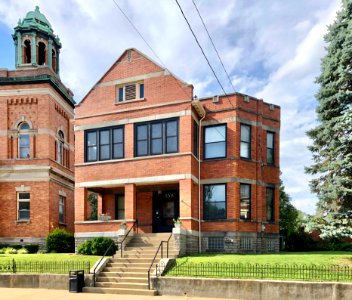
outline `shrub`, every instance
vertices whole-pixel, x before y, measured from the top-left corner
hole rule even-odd
[[[79,254],[92,255],[97,255],[101,256],[105,254],[105,251],[110,247],[111,243],[112,245],[109,251],[106,255],[110,256],[114,254],[115,254],[117,248],[114,242],[111,238],[103,237],[98,237],[91,240],[89,240],[81,244],[78,248],[78,252]]]
[[[17,250],[17,254],[28,254],[29,253],[27,249],[23,248]]]
[[[106,250],[108,249],[111,244],[113,244],[110,249],[108,253],[106,255],[110,256],[114,254],[115,254],[117,248],[114,242],[111,238],[103,237],[97,237],[92,240],[92,255],[104,255]]]
[[[28,253],[32,254],[37,253],[39,249],[39,245],[35,244],[27,244],[29,245],[25,245],[24,248],[27,249]]]
[[[74,235],[71,233],[63,229],[57,228],[55,229],[49,233],[46,239],[46,244],[47,252],[58,253],[67,253],[74,252]]]
[[[92,255],[92,240],[88,240],[86,241],[80,245],[79,246],[77,250],[78,253],[81,254],[88,255]]]
[[[0,249],[0,254],[5,254],[5,252],[3,248]]]
[[[37,251],[37,254],[45,254],[46,252],[46,250],[41,249]]]
[[[5,254],[17,254],[17,250],[16,249],[11,247],[8,247],[3,249]]]
[[[310,236],[310,235],[304,232],[294,232],[287,238],[286,243],[286,250],[291,251],[312,251],[317,250],[316,247],[315,243],[311,237]]]

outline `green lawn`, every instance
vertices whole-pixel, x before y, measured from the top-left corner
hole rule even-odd
[[[184,276],[197,277],[220,278],[257,279],[291,280],[314,281],[352,281],[352,252],[322,252],[292,253],[284,252],[279,254],[266,254],[262,255],[250,254],[207,254],[197,255],[179,258],[172,264],[165,276]]]
[[[313,264],[332,265],[336,264],[341,265],[348,265],[352,266],[352,252],[333,252],[328,251],[324,252],[282,252],[278,254],[208,254],[204,254],[184,257],[176,259],[178,263],[206,263],[210,262],[225,263],[240,263],[277,264],[275,263],[284,264]]]
[[[13,272],[13,260],[15,260],[16,270],[17,272],[40,273],[68,273],[69,270],[78,269],[83,269],[87,272],[89,272],[89,268],[93,267],[96,261],[102,257],[100,256],[93,256],[70,254],[53,254],[0,254],[0,272]]]

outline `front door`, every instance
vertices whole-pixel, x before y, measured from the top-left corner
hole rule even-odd
[[[173,219],[179,217],[179,190],[173,190],[169,191],[155,192],[153,194],[153,232],[172,232],[173,224]]]

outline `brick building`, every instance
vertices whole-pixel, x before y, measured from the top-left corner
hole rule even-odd
[[[74,210],[74,134],[73,130],[74,102],[72,92],[63,85],[59,76],[59,57],[61,45],[50,24],[37,6],[35,11],[28,12],[25,18],[16,25],[13,37],[15,45],[16,70],[0,69],[0,189],[1,193],[0,200],[0,243],[8,244],[34,243],[43,245],[44,239],[52,228],[62,227],[73,232]]]
[[[279,247],[279,146],[280,108],[256,98],[238,93],[199,99],[193,98],[193,86],[182,81],[135,49],[127,49],[76,107],[75,124],[75,235],[77,244],[88,238],[101,235],[115,237],[119,236],[119,224],[125,222],[130,226],[134,222],[138,222],[138,232],[172,232],[181,254],[199,251],[252,252],[276,252]],[[173,229],[173,221],[176,217],[182,221],[182,229]],[[96,204],[98,217],[94,214]]]

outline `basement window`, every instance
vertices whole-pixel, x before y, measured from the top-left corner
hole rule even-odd
[[[123,85],[118,85],[116,89],[116,102],[122,102],[127,101],[144,99],[144,83],[142,82],[138,82],[136,83],[130,83]]]

